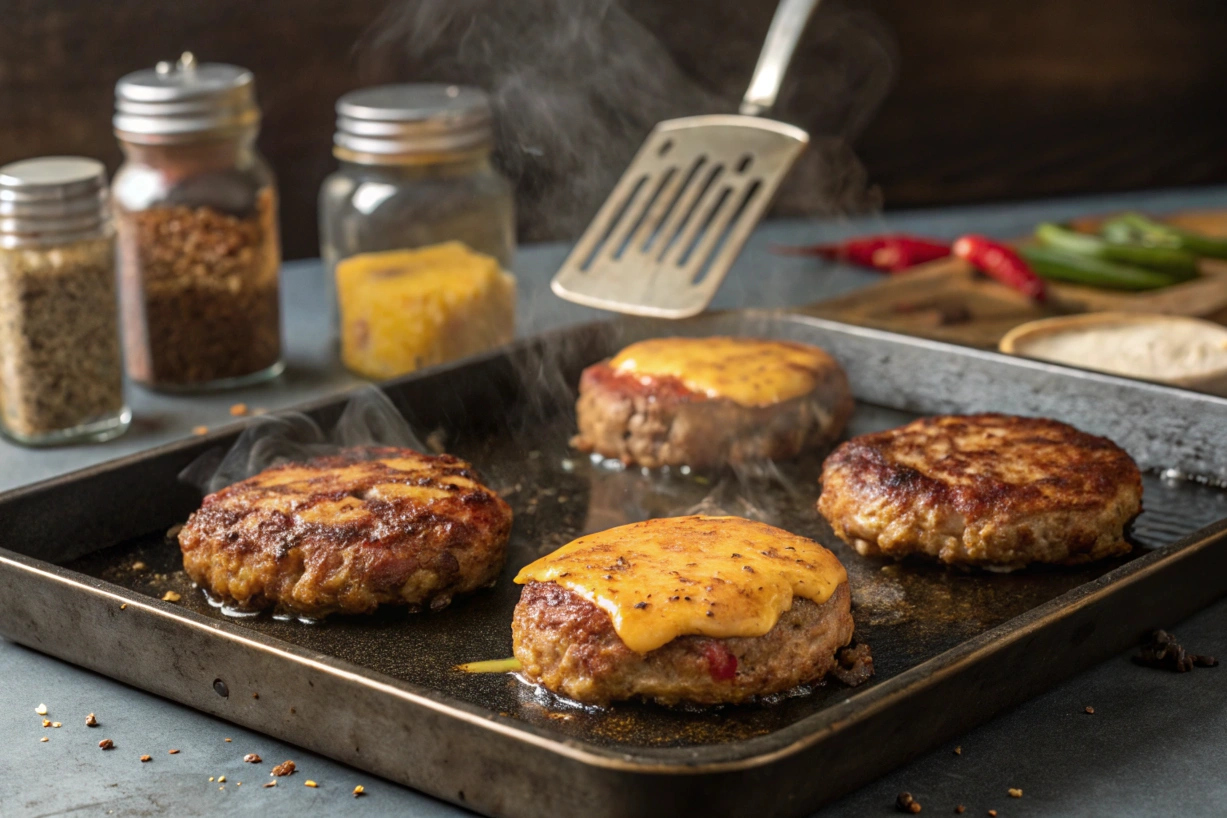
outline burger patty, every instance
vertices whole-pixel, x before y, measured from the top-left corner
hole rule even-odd
[[[818,508],[839,537],[865,556],[885,555],[900,558],[916,553],[948,563],[1014,569],[1031,563],[1076,564],[1131,551],[1123,536],[1126,524],[1141,512],[1141,473],[1127,453],[1112,442],[1049,419],[985,414],[923,418],[900,428],[857,437],[841,445],[825,462]]]
[[[792,458],[805,450],[831,444],[839,437],[854,406],[845,374],[834,360],[825,355],[826,363],[813,372],[817,384],[807,394],[762,406],[749,406],[691,390],[679,378],[671,376],[646,377],[616,370],[607,360],[586,368],[581,377],[576,411],[579,434],[571,441],[577,449],[649,468],[687,465],[699,468]]]
[[[528,582],[516,607],[512,624],[514,653],[527,678],[579,702],[598,705],[639,697],[665,704],[689,703],[704,704],[737,703],[819,680],[830,671],[841,672],[836,652],[851,642],[853,630],[848,582],[843,582],[822,605],[797,596],[768,633],[757,637],[714,638],[703,636],[680,636],[645,654],[635,653],[621,641],[607,612],[554,582]],[[856,657],[860,667],[856,678],[863,678],[868,656],[864,650]]]
[[[512,522],[510,506],[480,483],[469,464],[450,455],[432,456],[398,448],[351,448],[334,455],[274,467],[206,497],[178,535],[187,574],[215,597],[249,611],[269,607],[313,618],[333,613],[369,613],[382,604],[445,608],[453,596],[493,583],[501,569]]]

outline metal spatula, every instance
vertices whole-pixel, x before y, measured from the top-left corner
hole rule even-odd
[[[551,283],[556,295],[584,305],[626,313],[665,318],[685,318],[705,310],[749,235],[762,216],[785,175],[808,142],[808,133],[794,126],[760,117],[774,105],[781,81],[802,31],[819,0],[780,0],[739,115],[704,115],[664,121],[655,127]]]

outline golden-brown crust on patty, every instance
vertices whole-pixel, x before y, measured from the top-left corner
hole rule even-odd
[[[1034,562],[1071,564],[1130,551],[1123,537],[1124,526],[1141,511],[1141,476],[1135,463],[1117,444],[1053,420],[986,414],[924,418],[897,429],[860,436],[841,445],[824,463],[819,510],[838,535],[864,555],[906,556],[915,553],[952,563],[1014,568]]]
[[[557,583],[527,582],[516,607],[512,625],[514,652],[526,677],[555,692],[584,703],[600,705],[639,697],[665,704],[687,703],[706,704],[736,703],[781,692],[816,681],[831,672],[839,673],[837,652],[851,641],[853,630],[848,582],[843,582],[821,606],[798,596],[768,633],[755,637],[714,638],[702,636],[681,636],[641,656],[620,640],[608,613]],[[860,674],[871,673],[872,662],[866,650],[857,661],[869,663]]]
[[[494,581],[503,563],[512,520],[510,506],[483,485],[467,463],[449,455],[431,456],[396,448],[351,448],[331,456],[274,467],[206,497],[178,535],[187,574],[216,597],[246,609],[272,607],[306,616],[371,612],[381,603],[443,608],[455,594],[468,592]]]
[[[671,376],[645,376],[614,370],[607,359],[589,367],[582,373],[576,410],[579,433],[572,442],[577,449],[649,468],[687,465],[702,469],[757,461],[790,459],[803,451],[831,444],[840,436],[853,409],[853,401],[845,373],[834,360],[824,355],[826,363],[813,372],[817,383],[808,394],[762,406],[744,406],[726,398],[712,397],[689,389],[679,378]]]

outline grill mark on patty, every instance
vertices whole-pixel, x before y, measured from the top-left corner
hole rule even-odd
[[[276,604],[308,615],[323,615],[334,611],[363,612],[383,603],[431,604],[433,609],[445,606],[453,594],[466,592],[490,581],[501,565],[511,525],[511,510],[501,498],[481,485],[469,464],[451,456],[428,456],[406,449],[384,448],[350,450],[300,463],[277,466],[207,497],[179,534],[185,567],[196,582],[225,598],[233,590],[249,608]],[[433,497],[384,495],[378,490],[399,485],[440,492]],[[403,470],[380,460],[405,461]],[[331,515],[327,503],[342,506]],[[290,477],[290,482],[269,484]]]

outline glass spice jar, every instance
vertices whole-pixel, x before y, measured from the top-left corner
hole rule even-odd
[[[196,390],[239,386],[275,377],[282,371],[279,289],[280,250],[275,179],[255,145],[260,119],[251,72],[226,64],[199,64],[186,53],[175,66],[166,63],[125,76],[117,83],[114,128],[126,157],[112,183],[120,253],[120,283],[127,368],[133,381],[159,390]]]
[[[114,438],[127,430],[131,415],[124,401],[116,283],[114,234],[108,212],[105,168],[99,161],[75,157],[45,157],[0,166],[0,427],[10,437],[28,446]]]
[[[338,100],[334,154],[340,166],[322,185],[320,196],[321,254],[335,295],[337,263],[356,255],[408,250],[458,241],[471,251],[493,258],[504,271],[510,269],[515,247],[514,197],[510,183],[492,166],[493,130],[491,109],[487,95],[479,89],[443,84],[406,84],[371,87],[346,94]]]

